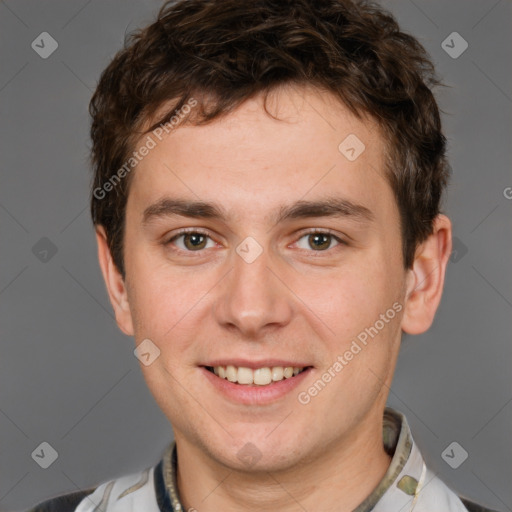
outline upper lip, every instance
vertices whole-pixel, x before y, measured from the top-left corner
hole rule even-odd
[[[295,367],[304,368],[312,365],[302,362],[292,362],[288,360],[280,359],[267,359],[256,361],[237,358],[231,358],[229,359],[218,359],[199,365],[202,366],[209,367],[226,366],[231,365],[237,367],[244,367],[254,369],[267,367],[271,368],[274,367]]]

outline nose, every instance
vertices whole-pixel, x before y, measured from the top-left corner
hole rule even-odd
[[[214,307],[214,313],[218,324],[227,329],[238,331],[238,335],[246,339],[257,340],[270,330],[274,330],[285,326],[290,322],[293,315],[293,300],[289,290],[276,270],[271,268],[271,261],[265,251],[250,263],[237,254],[233,254],[233,267],[222,283]]]

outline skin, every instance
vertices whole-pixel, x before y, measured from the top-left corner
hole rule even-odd
[[[418,247],[412,269],[403,269],[398,207],[383,170],[385,147],[377,125],[369,118],[358,120],[334,97],[311,88],[282,88],[269,97],[268,109],[283,121],[274,120],[264,112],[261,96],[246,102],[231,114],[206,126],[181,125],[165,138],[136,166],[127,203],[124,249],[126,272],[124,281],[113,263],[102,226],[97,226],[99,262],[120,329],[139,343],[148,337],[162,351],[150,366],[140,365],[147,383],[159,406],[173,425],[178,452],[178,487],[182,503],[199,511],[322,510],[351,511],[377,486],[391,462],[382,445],[382,417],[400,345],[401,331],[416,335],[429,329],[441,297],[447,262],[451,251],[451,222],[442,214],[436,218],[432,235]],[[269,405],[241,405],[224,398],[205,377],[198,364],[229,356],[254,360],[266,357],[307,362],[314,367],[298,389]],[[300,200],[319,200],[328,196],[342,197],[371,210],[374,220],[366,223],[352,217],[312,217],[275,222],[270,218],[275,209]],[[308,389],[350,346],[355,337],[378,320],[397,301],[403,308],[306,406],[298,402],[297,393]],[[164,196],[215,202],[227,211],[227,220],[165,216],[143,224],[143,211]],[[337,147],[351,133],[365,143],[365,151],[354,161],[349,161]],[[264,252],[248,265],[235,249],[249,235],[257,241]],[[200,228],[210,236],[198,252],[185,236],[169,242],[180,228]],[[328,229],[344,243],[328,237],[323,250],[319,250],[303,231],[310,228],[322,232]],[[248,441],[262,453],[259,461],[250,467],[236,455]]]

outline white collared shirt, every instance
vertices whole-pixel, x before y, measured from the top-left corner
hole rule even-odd
[[[458,496],[450,489],[426,466],[422,456],[412,437],[406,418],[399,412],[388,407],[384,410],[383,432],[384,448],[393,457],[385,475],[373,491],[353,512],[467,512],[473,508],[469,502],[468,509]],[[163,458],[155,466],[104,483],[87,491],[82,491],[85,495],[77,497],[77,492],[74,499],[81,499],[74,510],[78,512],[194,512],[195,508],[185,511],[180,502],[176,481],[177,469],[177,456],[175,443],[171,442],[166,449]],[[45,502],[46,505],[63,498],[68,495]],[[50,509],[59,512],[59,505]],[[29,512],[39,512],[37,507]],[[482,512],[488,509],[478,508]]]

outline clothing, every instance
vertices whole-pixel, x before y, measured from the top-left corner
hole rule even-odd
[[[381,481],[370,494],[353,512],[406,512],[412,509],[415,512],[494,512],[453,493],[426,465],[418,448],[414,442],[406,418],[399,412],[388,407],[384,412],[383,439],[385,450],[392,458],[389,468]],[[185,510],[180,503],[176,482],[177,468],[177,458],[175,442],[168,444],[163,457],[156,465],[139,472],[111,480],[93,488],[57,497],[42,503],[26,512],[193,512],[194,509]]]

